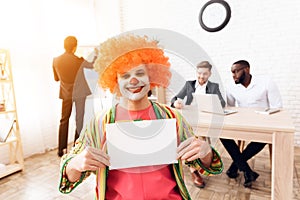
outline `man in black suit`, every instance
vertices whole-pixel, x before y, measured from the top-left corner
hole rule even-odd
[[[61,55],[53,59],[53,67],[54,77],[55,81],[60,81],[60,87],[59,98],[62,99],[62,108],[60,124],[59,128],[58,149],[58,156],[62,156],[67,151],[68,133],[69,120],[72,110],[73,101],[75,103],[76,111],[76,129],[75,133],[74,142],[78,138],[83,126],[84,115],[86,96],[92,94],[87,83],[84,76],[83,68],[93,68],[93,64],[86,61],[82,57],[78,57],[74,54],[77,48],[77,39],[73,36],[69,36],[65,38],[64,43],[65,52]]]
[[[192,93],[213,94],[217,94],[221,103],[222,107],[225,107],[225,102],[222,96],[219,88],[219,84],[211,82],[208,80],[211,75],[211,71],[212,65],[207,61],[201,61],[197,66],[197,80],[186,81],[185,85],[184,86],[176,96],[172,98],[171,102],[171,106],[176,108],[179,109],[183,108],[182,100],[186,97],[187,97],[185,105],[189,105],[193,102],[193,97]],[[194,184],[198,187],[203,188],[205,187],[205,184],[203,180],[198,171],[192,168],[190,168],[192,175]]]
[[[186,101],[186,105],[190,105],[192,102],[193,98],[192,93],[196,93],[211,94],[217,94],[220,100],[222,107],[225,107],[225,102],[221,94],[218,83],[214,83],[208,80],[211,75],[211,71],[212,65],[207,61],[201,61],[197,66],[197,80],[193,80],[187,81],[186,82],[184,86],[176,96],[172,98],[171,102],[171,106],[177,108],[181,109],[183,106],[181,100],[187,97]],[[180,100],[177,99],[182,99]]]

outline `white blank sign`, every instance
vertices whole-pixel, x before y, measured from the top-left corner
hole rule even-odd
[[[177,143],[176,124],[176,119],[160,119],[158,120],[149,120],[125,122],[119,122],[108,124],[106,124],[107,152],[110,157],[110,169],[118,169],[136,167],[177,163],[176,154]]]

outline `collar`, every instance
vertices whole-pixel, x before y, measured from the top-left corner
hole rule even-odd
[[[240,84],[235,84],[239,87],[241,87],[247,89],[253,88],[254,86],[258,84],[258,78],[257,80],[256,76],[253,76],[251,73],[252,78],[251,76],[251,80],[250,83],[247,88],[243,87],[245,86],[239,83]]]
[[[149,106],[152,106],[154,110],[155,114],[158,120],[159,119],[174,118],[174,115],[172,118],[172,114],[170,110],[168,113],[167,109],[165,109],[159,104],[155,102],[150,101],[151,105]],[[113,106],[112,107],[109,111],[110,115],[109,113],[109,119],[108,123],[115,123],[116,112],[116,108],[117,104]]]
[[[196,80],[195,87],[195,89],[199,87],[200,88],[206,88],[207,85],[209,81],[208,81],[204,84],[201,86],[198,81],[199,80]]]

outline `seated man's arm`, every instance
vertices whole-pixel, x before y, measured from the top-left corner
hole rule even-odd
[[[269,82],[268,83],[267,90],[269,91],[267,91],[269,106],[271,108],[282,108],[283,106],[281,96],[278,88],[275,82],[270,78]]]
[[[171,107],[175,108],[173,107],[175,107],[174,104],[174,103],[178,98],[183,99],[184,99],[185,96],[187,96],[187,86],[188,82],[186,82],[184,86],[177,95],[172,98],[171,101]]]
[[[228,106],[233,107],[235,106],[235,99],[229,91],[227,91],[226,96],[227,100],[227,104]]]
[[[219,84],[217,84],[216,91],[216,93],[218,96],[222,106],[224,108],[226,104],[225,100],[223,98],[219,88]]]

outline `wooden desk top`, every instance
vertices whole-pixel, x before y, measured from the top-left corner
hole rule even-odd
[[[261,132],[270,132],[268,133],[277,132],[288,132],[295,133],[295,127],[292,119],[289,112],[285,110],[269,115],[261,114],[255,112],[258,108],[240,108],[236,107],[227,109],[231,109],[236,110],[239,112],[227,115],[222,115],[200,112],[202,111],[196,112],[195,107],[186,106],[181,110],[178,111],[185,117],[185,119],[189,122],[191,126],[195,127],[208,128],[221,128],[227,130],[244,131],[248,131],[252,132],[256,131]]]

